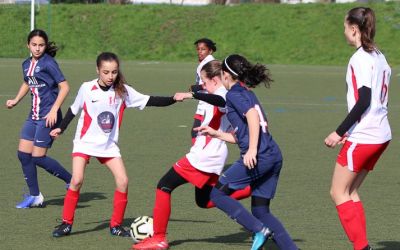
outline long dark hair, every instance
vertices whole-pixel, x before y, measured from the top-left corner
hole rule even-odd
[[[117,63],[118,69],[118,74],[116,79],[113,84],[116,93],[119,97],[123,99],[126,96],[127,92],[124,85],[126,82],[125,78],[122,73],[120,69],[120,62],[116,54],[115,54],[111,52],[101,52],[103,53],[99,54],[96,60],[96,64],[98,69],[100,69],[102,62],[107,61],[111,62],[114,61]]]
[[[225,58],[222,64],[222,70],[230,74],[234,80],[238,80],[246,84],[248,87],[253,88],[263,82],[266,87],[270,87],[271,82],[274,81],[270,77],[270,73],[266,66],[258,63],[254,64],[250,63],[246,58],[240,55],[234,54]]]
[[[375,30],[375,25],[376,21],[374,11],[367,7],[357,7],[348,11],[346,18],[347,23],[353,25],[357,25],[360,31],[361,35],[361,42],[362,46],[365,51],[370,52],[377,50],[376,46],[374,42]]]
[[[44,39],[46,46],[45,53],[51,55],[49,56],[55,57],[58,49],[54,42],[49,42],[48,36],[47,35],[45,31],[39,29],[35,29],[30,32],[27,38],[27,43],[29,44],[32,38],[36,36],[38,36]]]

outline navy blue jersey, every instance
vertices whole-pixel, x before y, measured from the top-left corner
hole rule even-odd
[[[31,92],[32,102],[31,107],[30,118],[33,120],[40,120],[49,113],[58,95],[58,84],[63,81],[66,81],[55,59],[46,53],[35,62],[30,58],[26,59],[22,64],[23,74],[24,81],[28,84]]]
[[[260,122],[260,133],[258,147],[258,156],[263,155],[267,150],[276,145],[268,131],[268,128],[266,116],[255,94],[246,87],[241,85],[240,83],[237,83],[231,87],[226,96],[227,117],[235,131],[235,135],[238,141],[238,145],[241,151],[242,156],[248,151],[249,145],[249,133],[247,121],[245,115],[251,108],[255,108],[259,114]]]

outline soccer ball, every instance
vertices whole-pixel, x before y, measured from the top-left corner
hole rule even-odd
[[[144,239],[153,235],[153,218],[148,216],[142,216],[135,218],[130,227],[131,236],[135,242],[138,242]]]

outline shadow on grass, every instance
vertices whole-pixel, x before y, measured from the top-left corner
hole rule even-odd
[[[252,243],[251,236],[251,234],[244,229],[242,228],[240,232],[232,234],[224,235],[217,235],[210,238],[204,238],[200,239],[200,238],[193,239],[177,240],[172,241],[168,244],[171,246],[175,246],[180,245],[185,243],[196,242],[202,242],[211,243],[224,244],[239,245],[248,246],[250,247]],[[268,240],[264,247],[264,249],[274,250],[278,250],[279,249],[274,243],[272,240]],[[295,242],[303,242],[303,240],[299,239],[294,239]]]
[[[105,230],[103,229],[109,228],[109,220],[102,220],[104,221],[99,221],[95,222],[85,223],[86,224],[98,224],[98,225],[91,229],[89,229],[78,231],[73,232],[72,230],[71,235],[76,235],[88,233],[98,231]],[[99,224],[100,223],[102,224]]]
[[[80,205],[83,203],[88,202],[94,200],[103,200],[108,198],[103,194],[105,193],[93,192],[87,192],[85,193],[81,193],[79,199],[78,205],[77,208],[84,208],[90,206],[88,205]],[[65,196],[55,196],[60,198],[54,198],[49,200],[45,200],[45,205],[48,206],[63,206]]]
[[[398,241],[380,241],[382,242],[378,242],[378,248],[375,249],[379,250],[399,250],[400,248],[400,242]]]

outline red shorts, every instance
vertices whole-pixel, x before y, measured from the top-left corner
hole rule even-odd
[[[89,159],[90,161],[91,156],[83,153],[75,152],[76,153],[72,153],[72,157],[80,157],[85,159],[88,165],[89,163]],[[102,164],[104,164],[108,161],[116,157],[96,157],[98,161]]]
[[[363,169],[369,171],[373,170],[374,167],[379,158],[382,154],[388,145],[390,141],[388,141],[382,144],[360,144],[346,141],[338,155],[336,162],[342,166],[346,166],[350,171],[358,173]]]
[[[202,187],[206,184],[213,186],[217,183],[219,177],[217,174],[204,172],[199,170],[192,166],[186,157],[183,157],[175,163],[173,167],[176,172],[180,175],[186,180],[195,186],[199,188],[204,188]]]

